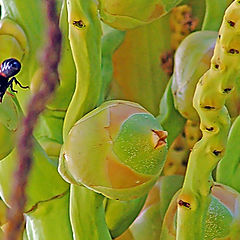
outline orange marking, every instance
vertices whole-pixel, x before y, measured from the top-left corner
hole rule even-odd
[[[6,74],[5,74],[2,72],[0,72],[0,75],[6,78]]]

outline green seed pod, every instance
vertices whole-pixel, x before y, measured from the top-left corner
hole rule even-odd
[[[227,186],[220,184],[215,184],[212,189],[211,201],[208,210],[206,217],[206,224],[205,231],[203,239],[210,240],[216,239],[227,240],[235,240],[239,238],[240,231],[239,224],[240,213],[239,210],[240,197],[239,193]],[[169,206],[164,218],[160,240],[176,240],[176,226],[175,222],[177,205],[177,200],[178,192],[173,198]]]
[[[193,33],[183,40],[176,52],[175,57],[175,64],[173,76],[172,89],[174,100],[175,106],[182,116],[188,119],[198,121],[199,117],[195,109],[193,108],[192,101],[197,83],[200,77],[208,70],[210,66],[210,62],[215,44],[217,36],[217,32],[209,31],[202,31]]]
[[[134,0],[130,1],[126,0],[99,0],[99,8],[101,17],[104,22],[113,27],[118,29],[125,30],[137,27],[151,22],[159,18],[164,15],[177,5],[182,0],[175,0],[171,1],[163,0]]]
[[[142,107],[135,103],[125,101],[115,100],[106,102],[96,109],[86,115],[76,123],[69,133],[61,150],[59,171],[63,178],[67,181],[74,184],[82,184],[89,188],[110,198],[122,200],[128,200],[140,197],[147,193],[156,181],[164,165],[166,152],[166,141],[167,133],[163,131],[157,120]]]

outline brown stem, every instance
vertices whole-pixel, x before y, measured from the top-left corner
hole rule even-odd
[[[58,81],[58,74],[57,69],[60,58],[61,42],[61,33],[58,24],[58,17],[56,11],[56,4],[55,0],[45,0],[46,11],[48,30],[48,37],[46,46],[42,60],[43,70],[43,81],[42,86],[38,92],[32,96],[27,107],[26,116],[23,120],[22,125],[22,129],[18,143],[18,165],[14,175],[13,192],[11,198],[11,207],[8,213],[8,224],[6,230],[5,240],[16,240],[19,236],[23,219],[23,215],[26,198],[25,190],[32,161],[33,138],[32,137],[34,127],[41,112],[43,111],[48,100],[52,94]]]

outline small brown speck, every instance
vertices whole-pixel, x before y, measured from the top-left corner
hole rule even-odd
[[[235,22],[234,22],[230,20],[229,19],[228,24],[232,27],[236,26],[235,25]]]
[[[229,53],[234,54],[239,54],[239,50],[235,49],[231,49],[230,48]]]
[[[228,93],[233,89],[229,88],[225,88],[223,92],[224,93]]]
[[[203,107],[206,109],[211,110],[212,110],[216,108],[212,106],[207,106],[209,105]]]
[[[206,128],[206,130],[211,131],[215,130],[214,129],[213,127],[208,127],[210,128]]]
[[[86,27],[86,26],[82,20],[75,20],[77,21],[73,21],[73,25],[79,28],[82,28]]]
[[[180,205],[178,206],[183,206],[189,209],[191,209],[191,207],[190,203],[186,202],[182,200],[179,200],[178,204]]]
[[[221,151],[219,150],[214,150],[213,153],[215,156],[219,156],[221,153]]]

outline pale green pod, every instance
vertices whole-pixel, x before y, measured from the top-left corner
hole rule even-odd
[[[105,216],[106,222],[112,237],[115,238],[119,236],[128,229],[128,228],[133,222],[138,215],[142,208],[144,204],[147,197],[147,195],[143,196],[143,197],[127,201],[123,201],[117,200],[107,199],[106,205],[105,208]]]
[[[125,30],[137,27],[151,22],[157,19],[166,14],[174,7],[183,0],[174,0],[170,1],[166,0],[135,0],[131,1],[125,0],[99,0],[99,7],[101,18],[105,23],[113,27],[118,29]]]
[[[156,181],[162,170],[165,161],[166,149],[166,143],[165,141],[167,134],[161,127],[157,120],[142,107],[135,103],[124,101],[117,100],[106,102],[86,115],[75,124],[67,136],[61,151],[59,167],[59,171],[63,178],[67,181],[74,184],[83,185],[110,198],[124,200],[128,200],[140,197],[147,193]]]
[[[217,32],[211,31],[199,31],[191,34],[182,41],[176,52],[175,56],[175,60],[174,71],[172,79],[172,89],[175,107],[181,114],[181,115],[187,119],[198,121],[199,117],[196,111],[193,107],[192,101],[197,83],[200,77],[208,70],[210,66],[210,62],[213,52],[217,36]]]

